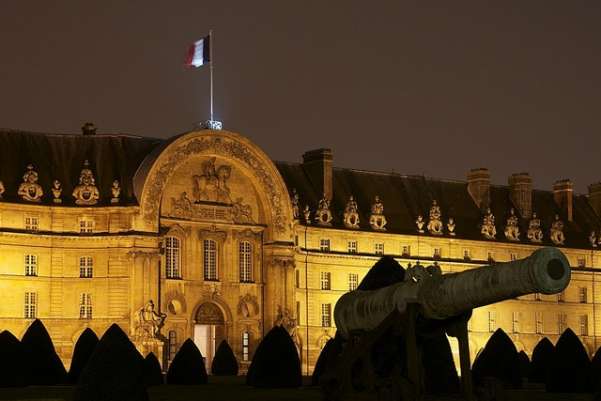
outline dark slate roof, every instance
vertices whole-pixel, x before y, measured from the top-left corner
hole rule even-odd
[[[332,227],[345,229],[342,220],[346,202],[351,194],[356,198],[359,208],[361,230],[371,231],[369,224],[370,209],[375,196],[379,196],[384,205],[384,211],[387,221],[387,232],[406,234],[417,234],[415,220],[420,213],[427,223],[432,200],[436,200],[441,208],[445,230],[448,217],[454,217],[456,224],[456,238],[483,240],[479,227],[482,220],[482,214],[467,191],[467,182],[436,179],[427,177],[376,172],[339,168],[333,167],[333,198],[331,204],[331,210],[334,218]],[[549,238],[549,229],[556,213],[563,221],[567,247],[590,248],[588,236],[592,230],[599,232],[601,222],[584,195],[574,195],[573,222],[567,222],[567,215],[556,205],[551,191],[533,190],[533,209],[541,220],[544,236],[544,245],[552,245]],[[275,162],[290,191],[296,189],[300,197],[301,209],[308,203],[313,214],[321,197],[313,186],[302,165],[298,163]],[[504,229],[509,212],[513,205],[510,199],[509,187],[492,185],[490,191],[491,209],[496,219],[497,241],[505,241]],[[520,217],[521,243],[529,243],[526,237],[528,222]]]
[[[28,203],[17,197],[17,191],[28,164],[32,164],[39,175],[39,183],[44,191],[43,203],[51,205],[53,196],[50,189],[55,178],[63,185],[63,205],[74,205],[72,194],[74,186],[78,184],[79,176],[85,159],[89,160],[101,197],[99,205],[110,204],[112,182],[117,178],[122,185],[121,204],[136,204],[137,202],[133,193],[133,176],[144,158],[156,147],[164,141],[156,138],[147,138],[122,134],[99,134],[95,135],[38,133],[4,129],[0,129],[0,179],[3,183],[6,191],[2,197],[7,201]]]

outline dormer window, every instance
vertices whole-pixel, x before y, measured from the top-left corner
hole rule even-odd
[[[90,218],[81,218],[79,222],[79,229],[80,233],[93,233],[95,224],[94,220]]]

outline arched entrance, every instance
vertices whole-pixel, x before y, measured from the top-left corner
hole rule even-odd
[[[201,352],[205,360],[205,366],[208,372],[210,372],[211,364],[216,351],[216,347],[225,337],[225,324],[223,312],[215,303],[207,302],[200,305],[196,313],[194,329],[194,342]]]

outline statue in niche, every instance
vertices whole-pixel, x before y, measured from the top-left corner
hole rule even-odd
[[[259,307],[255,296],[248,294],[239,297],[238,310],[238,314],[245,318],[249,318],[259,313]]]
[[[597,247],[598,243],[598,241],[597,236],[595,231],[591,231],[591,232],[589,236],[589,241],[592,247],[595,248]]]
[[[559,219],[559,215],[555,214],[555,219],[551,226],[550,231],[550,238],[552,242],[556,245],[564,245],[565,237],[564,232],[563,234],[564,223]]]
[[[380,199],[379,196],[375,196],[374,202],[371,208],[371,213],[369,221],[370,225],[373,230],[382,231],[386,231],[386,227],[387,221],[383,213],[384,212],[384,208],[383,204]]]
[[[292,190],[291,203],[292,203],[293,217],[295,219],[299,219],[300,215],[300,207],[299,196],[295,188]]]
[[[55,179],[53,182],[51,190],[53,195],[53,202],[58,204],[62,203],[61,195],[62,193],[62,185],[59,180]]]
[[[518,218],[515,214],[514,208],[510,208],[510,216],[508,217],[504,233],[507,239],[511,241],[520,241],[520,232],[518,224]]]
[[[424,229],[425,222],[422,215],[418,215],[418,216],[415,222],[417,227],[418,233],[424,233]]]
[[[307,205],[305,205],[303,212],[306,225],[310,225],[311,221],[310,216],[311,212],[309,206]]]
[[[486,208],[488,209],[483,217],[483,221],[481,227],[481,234],[487,239],[495,239],[496,235],[495,218],[492,213],[490,208]]]
[[[317,212],[316,210],[315,220],[318,225],[323,226],[331,226],[332,218],[333,220],[332,214],[330,210],[330,200],[326,198],[325,193],[322,198],[319,202]]]
[[[166,314],[154,312],[155,307],[153,301],[149,300],[143,307],[138,310],[137,315],[137,329],[138,335],[144,337],[157,338],[159,335],[159,330],[163,327]]]
[[[201,165],[202,175],[193,175],[194,187],[194,193],[195,201],[209,201],[223,203],[232,203],[230,196],[230,190],[227,185],[227,181],[231,175],[231,166],[227,165],[222,165],[217,168],[215,166],[216,157],[213,157],[205,161]]]
[[[37,183],[39,178],[38,173],[34,169],[33,165],[29,164],[26,171],[23,176],[23,183],[20,184],[17,194],[24,200],[32,202],[40,202],[42,197],[44,193],[42,187]]]
[[[250,224],[254,223],[252,216],[252,210],[251,206],[242,202],[244,198],[238,197],[232,206],[232,212],[233,218],[236,223],[246,224]]]
[[[112,196],[111,201],[112,204],[119,203],[120,199],[121,188],[118,180],[114,180],[112,184],[111,191]]]
[[[427,227],[430,234],[437,235],[443,235],[443,224],[441,218],[441,211],[438,205],[436,200],[432,200],[432,205],[429,212],[429,221]]]
[[[78,205],[96,205],[100,197],[98,188],[95,184],[95,179],[92,172],[89,168],[89,160],[84,160],[84,167],[81,171],[79,179],[79,183],[75,188],[72,194],[75,199],[75,203]]]
[[[355,229],[359,228],[359,220],[358,207],[357,203],[352,195],[351,195],[346,205],[344,212],[343,218],[345,227]]]
[[[449,233],[450,236],[454,236],[456,235],[455,231],[456,225],[453,217],[449,217],[447,225],[447,229]]]
[[[536,212],[533,212],[532,217],[529,222],[529,227],[527,232],[527,236],[530,241],[534,243],[541,243],[543,238],[543,232],[541,228],[541,221],[537,216]]]

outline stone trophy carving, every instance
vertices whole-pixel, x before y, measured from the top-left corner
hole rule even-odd
[[[518,224],[518,218],[515,214],[514,208],[510,208],[510,215],[507,220],[506,226],[504,232],[506,238],[511,241],[520,241],[520,232]]]
[[[331,226],[332,218],[333,220],[332,214],[330,210],[330,200],[326,198],[325,193],[320,201],[319,200],[318,208],[315,215],[315,220],[318,225],[323,226]]]
[[[351,195],[346,205],[343,216],[343,220],[345,227],[353,229],[359,229],[359,220],[358,207],[357,203],[352,195]]]
[[[244,224],[250,224],[254,223],[252,216],[252,209],[250,205],[242,203],[244,198],[238,197],[232,205],[232,215],[234,222]]]
[[[416,223],[418,233],[423,233],[425,232],[424,229],[425,222],[422,215],[418,215],[417,220],[416,218],[415,225]]]
[[[311,221],[310,216],[311,212],[309,206],[307,205],[305,205],[303,212],[304,217],[306,225],[310,225]]]
[[[532,217],[529,222],[529,228],[528,226],[527,236],[530,241],[534,243],[541,243],[543,238],[543,232],[541,228],[541,221],[537,216],[536,212],[533,212]]]
[[[89,160],[84,160],[84,168],[80,171],[79,184],[75,188],[72,195],[75,199],[76,204],[85,206],[98,204],[97,203],[100,197],[99,191],[95,183],[95,179],[92,172],[89,168]]]
[[[438,205],[436,200],[432,200],[432,205],[429,212],[429,221],[427,227],[430,234],[435,235],[443,235],[443,224],[441,218],[441,211]]]
[[[163,327],[166,314],[155,312],[155,307],[153,301],[149,300],[144,306],[137,311],[137,322],[136,332],[139,337],[144,338],[158,338],[160,329]]]
[[[59,180],[55,179],[53,182],[52,186],[51,191],[53,195],[53,203],[57,203],[58,204],[62,203],[61,195],[62,193],[62,185]]]
[[[40,202],[42,197],[44,193],[42,187],[37,183],[39,178],[38,173],[34,169],[33,165],[29,164],[26,171],[23,176],[23,183],[20,184],[17,194],[24,200],[31,202]]]
[[[371,211],[369,222],[372,229],[378,231],[386,231],[385,227],[387,223],[386,218],[383,213],[384,212],[384,208],[383,204],[380,199],[379,196],[375,196],[374,203],[372,204]]]
[[[202,174],[193,176],[194,186],[194,195],[195,201],[206,201],[222,203],[232,203],[230,196],[230,190],[227,185],[227,181],[231,175],[231,166],[227,165],[222,165],[217,168],[215,166],[216,157],[212,157],[201,164]]]
[[[488,209],[483,217],[483,221],[481,227],[481,234],[487,239],[495,239],[496,235],[495,218],[492,213],[490,208],[486,208]]]
[[[595,248],[597,247],[598,243],[598,241],[597,236],[595,231],[591,231],[591,232],[589,236],[589,241],[592,247]]]
[[[565,240],[565,236],[563,232],[564,227],[564,223],[560,220],[559,215],[555,214],[555,219],[551,226],[550,231],[550,238],[552,242],[556,245],[564,245]]]
[[[456,225],[453,217],[449,217],[447,225],[447,229],[449,233],[450,236],[454,236],[456,235],[455,231]]]
[[[121,188],[120,184],[118,180],[114,180],[111,187],[111,193],[112,197],[111,200],[111,204],[119,203],[120,200]]]
[[[300,207],[299,196],[295,188],[293,188],[291,197],[291,201],[293,213],[293,219],[298,220],[300,216]]]

